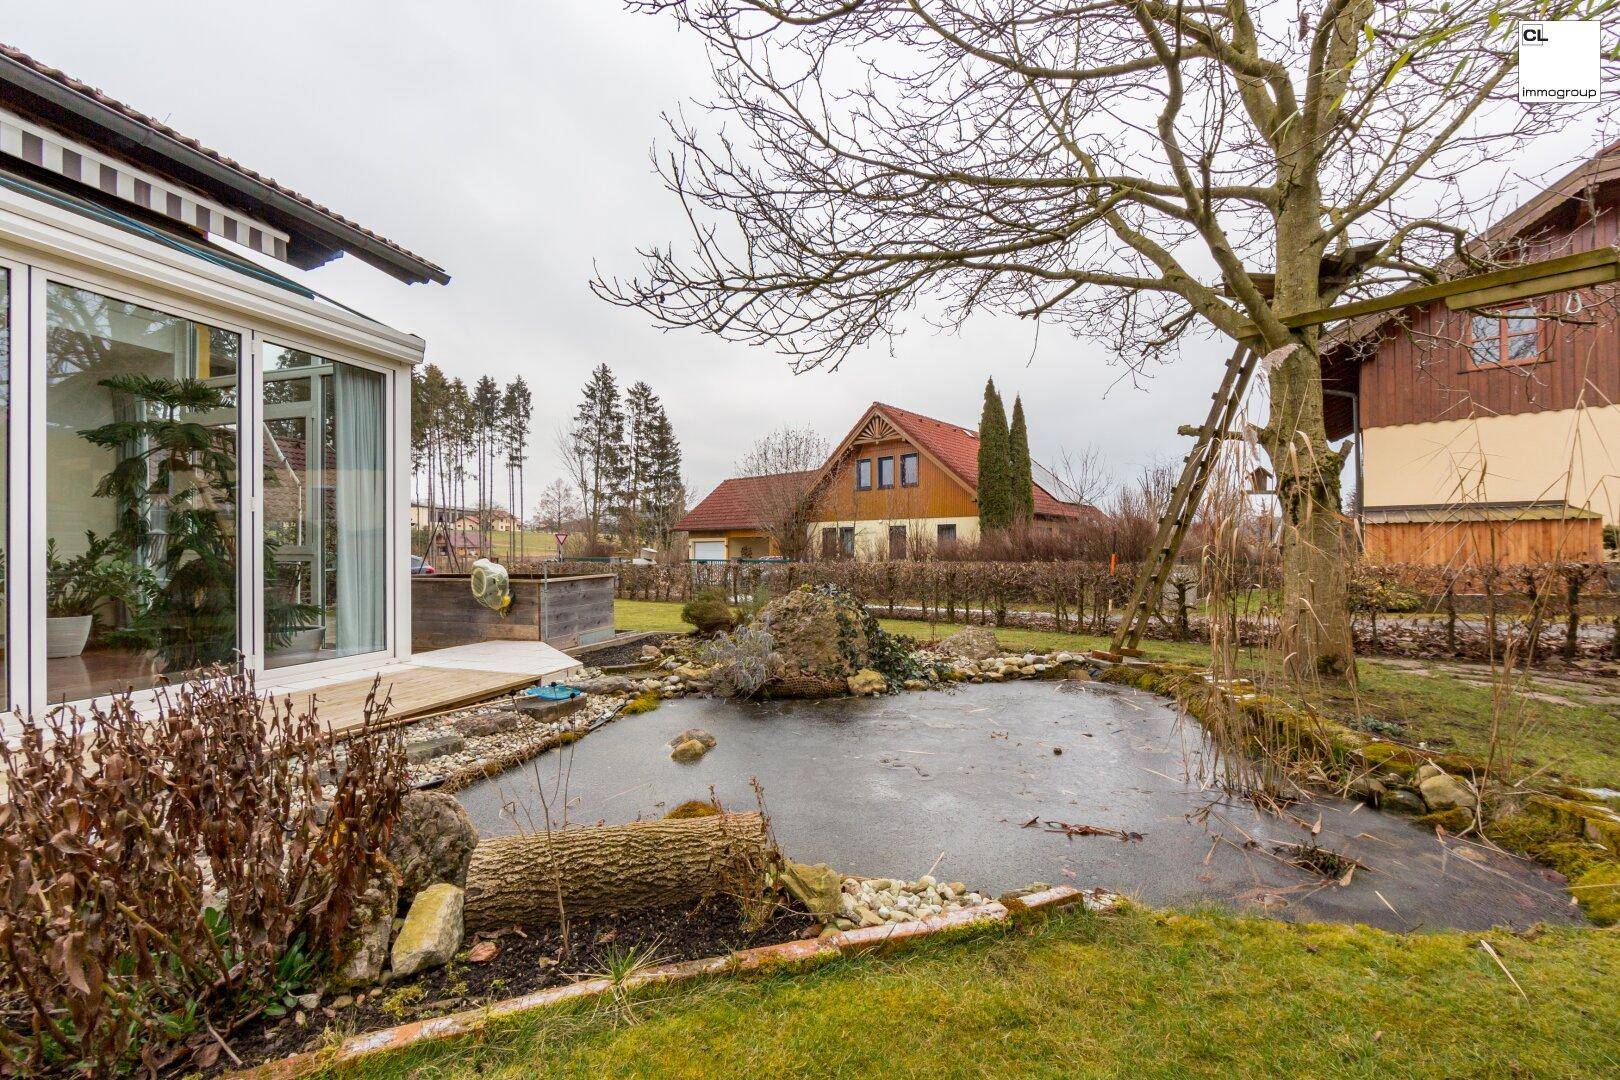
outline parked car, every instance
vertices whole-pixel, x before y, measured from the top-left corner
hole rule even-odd
[[[427,563],[424,557],[412,555],[411,558],[411,574],[432,574],[436,573],[436,569],[431,564]]]

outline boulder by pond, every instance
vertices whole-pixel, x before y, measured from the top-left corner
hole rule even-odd
[[[799,588],[769,602],[760,611],[752,625],[771,634],[774,650],[781,662],[781,674],[765,688],[766,696],[807,698],[840,696],[848,692],[847,679],[872,666],[872,642],[869,627],[870,617],[853,594],[833,587]]]
[[[335,988],[355,988],[369,986],[377,981],[389,957],[389,947],[398,899],[398,888],[393,874],[385,867],[356,903],[332,982]]]
[[[389,841],[388,856],[399,873],[399,900],[408,903],[418,892],[435,883],[443,882],[464,887],[468,865],[478,838],[470,817],[453,795],[435,791],[414,791],[406,794]]]

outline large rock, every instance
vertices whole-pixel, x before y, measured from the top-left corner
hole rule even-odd
[[[405,794],[389,843],[388,856],[400,875],[400,901],[408,901],[429,885],[442,882],[463,888],[473,849],[477,843],[477,833],[467,812],[451,794],[435,791],[417,791]]]
[[[467,738],[478,738],[507,732],[515,729],[522,719],[521,715],[515,711],[505,709],[466,716],[455,721],[453,725],[457,733]]]
[[[670,739],[667,745],[672,749],[687,741],[696,741],[702,744],[707,749],[711,749],[718,744],[715,736],[704,728],[689,728]]]
[[[676,744],[672,749],[670,755],[673,760],[679,763],[693,763],[702,758],[708,751],[709,747],[697,739],[687,739]]]
[[[464,894],[462,888],[440,882],[417,894],[411,905],[404,924],[393,943],[391,964],[394,976],[402,977],[443,965],[455,955],[463,940]]]
[[[824,863],[809,865],[784,860],[780,878],[784,888],[813,914],[825,918],[841,915],[843,907],[843,877]]]
[[[389,957],[390,939],[398,901],[398,889],[393,875],[385,867],[357,902],[350,919],[348,932],[340,947],[339,961],[331,981],[337,990],[369,986],[377,981]]]
[[[410,764],[422,764],[437,758],[459,752],[465,748],[465,738],[455,731],[449,730],[405,743],[407,759]]]
[[[990,628],[969,626],[962,629],[941,640],[935,647],[937,651],[947,656],[963,659],[984,660],[1002,654],[993,632]]]
[[[846,684],[850,694],[856,696],[873,696],[884,693],[888,688],[887,679],[880,673],[869,668],[861,670],[846,679]]]
[[[1465,784],[1451,775],[1437,769],[1425,778],[1420,770],[1419,790],[1425,804],[1431,812],[1458,810],[1472,811],[1477,805],[1477,798]]]
[[[853,594],[835,587],[798,588],[772,600],[760,610],[753,625],[772,634],[774,652],[781,663],[781,675],[764,689],[768,696],[820,697],[846,694],[848,678],[871,666],[871,647],[868,626],[874,624]]]

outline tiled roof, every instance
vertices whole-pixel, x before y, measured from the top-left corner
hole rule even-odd
[[[299,204],[336,224],[360,234],[405,258],[430,270],[441,280],[449,280],[446,272],[440,267],[300,193],[296,192],[183,134],[157,119],[117,100],[99,89],[41,62],[12,46],[0,43],[0,56],[12,61],[135,123],[168,140],[172,140],[255,183]]]
[[[798,479],[806,480],[815,475],[815,470],[764,476],[738,477],[725,480],[674,525],[677,531],[698,532],[762,527],[758,519],[763,489],[770,484]]]
[[[876,401],[872,407],[880,410],[913,442],[936,458],[968,487],[977,491],[979,438],[976,431]],[[1039,485],[1034,484],[1034,509],[1037,516],[1078,517],[1078,508],[1060,501]]]

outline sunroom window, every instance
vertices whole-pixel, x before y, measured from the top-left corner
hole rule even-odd
[[[52,702],[153,685],[163,675],[172,681],[215,664],[234,665],[238,655],[237,395],[242,343],[240,335],[81,288],[53,282],[46,287],[47,693]]]

